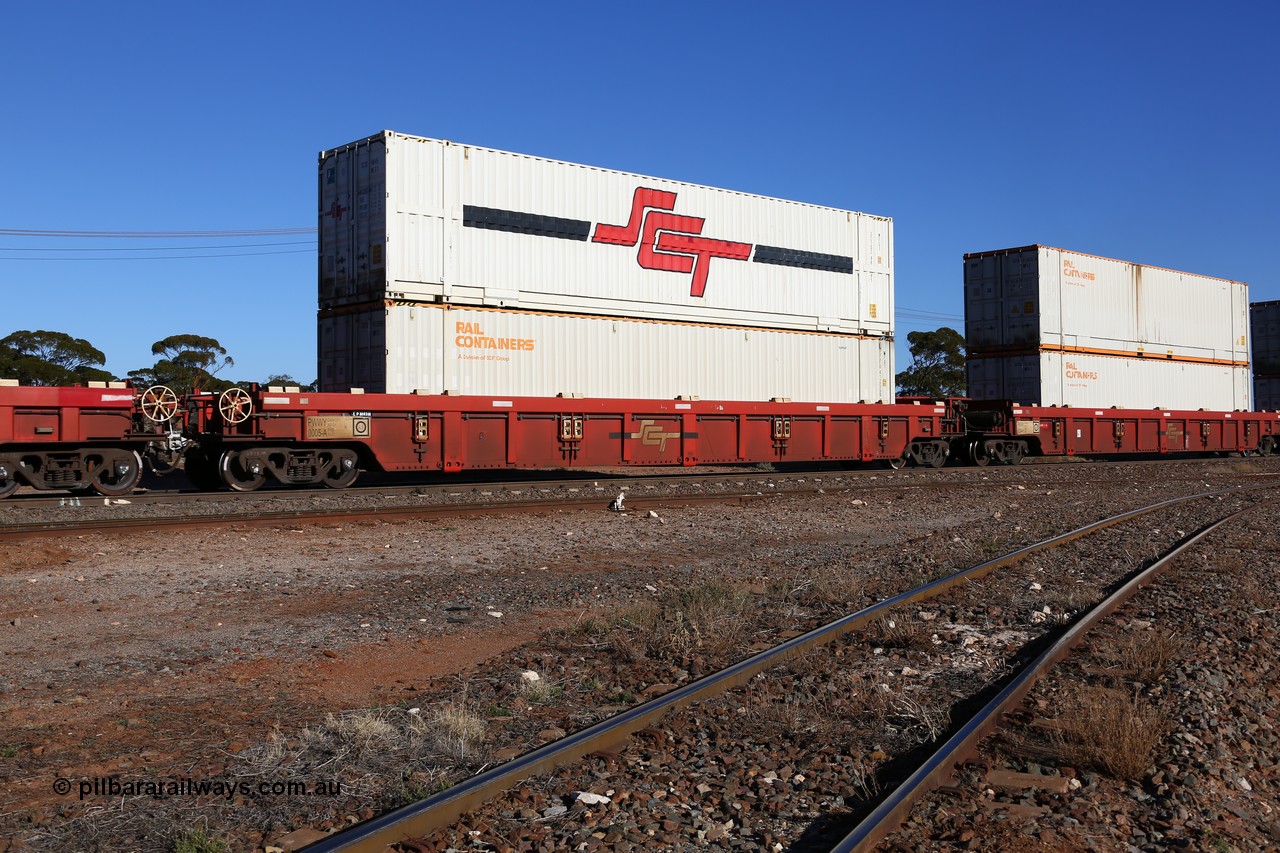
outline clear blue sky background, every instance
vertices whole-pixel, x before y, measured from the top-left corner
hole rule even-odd
[[[1276,265],[1280,219],[1280,5],[1272,3],[578,3],[313,2],[9,4],[4,23],[4,131],[0,136],[0,229],[173,232],[307,228],[316,225],[316,152],[387,129],[894,217],[900,368],[907,365],[906,332],[946,324],[963,329],[962,253],[1037,243],[1250,282],[1252,301],[1280,298]],[[4,235],[0,237],[0,336],[17,329],[63,330],[97,345],[116,374],[152,364],[150,343],[174,333],[217,337],[237,362],[224,377],[258,381],[275,372],[315,378],[315,252],[307,236],[204,239],[57,239]]]

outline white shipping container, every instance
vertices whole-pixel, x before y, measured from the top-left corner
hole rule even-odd
[[[389,132],[319,154],[320,308],[396,300],[817,331],[893,336],[893,234],[892,219]]]
[[[1250,304],[1251,341],[1252,345],[1252,363],[1255,373],[1267,376],[1280,376],[1280,301],[1267,301]]]
[[[1250,372],[1247,366],[1199,363],[1155,358],[1126,358],[1077,353],[1043,352],[1035,354],[969,358],[968,365],[968,394],[975,399],[1008,400],[1025,405],[1058,406],[1093,408],[1165,409],[1227,411],[1252,409]]]
[[[1127,356],[1154,355],[1199,363],[1238,366],[1249,363],[1247,284],[1036,245],[1022,248],[967,254],[964,262],[967,351],[979,355],[1045,350],[1065,353]]]
[[[893,402],[893,343],[886,338],[515,311],[401,304],[371,309],[322,315],[319,328],[321,389],[335,392],[358,386],[370,392],[456,392],[467,395],[552,397],[562,393],[589,397],[667,399],[684,396],[723,400],[764,401],[777,397],[816,402]]]

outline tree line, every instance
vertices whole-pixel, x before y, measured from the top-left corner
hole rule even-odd
[[[162,384],[182,393],[195,389],[221,391],[243,382],[234,382],[218,376],[221,371],[234,365],[234,361],[217,339],[193,334],[172,335],[154,343],[150,351],[157,359],[154,365],[130,371],[126,376],[118,377],[104,368],[105,355],[88,341],[63,332],[20,330],[0,339],[0,378],[17,380],[24,385],[61,386],[129,379],[136,388]],[[306,390],[315,390],[315,382],[304,385],[286,374],[276,374],[265,379],[263,385],[296,385]]]

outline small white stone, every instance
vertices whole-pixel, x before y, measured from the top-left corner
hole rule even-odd
[[[576,801],[588,805],[605,804],[611,802],[611,798],[607,796],[583,791],[585,792],[577,792]]]
[[[911,667],[907,666],[901,670],[901,676],[912,676],[919,675],[921,672]]]
[[[407,710],[407,714],[408,713],[415,716],[420,715],[421,711],[420,707],[415,707]]]
[[[1033,582],[1029,584],[1028,589],[1032,591],[1038,591],[1042,589],[1042,585],[1037,582]]]
[[[655,511],[651,509],[648,513],[648,517],[651,518],[658,518],[659,514]]]
[[[531,670],[526,670],[521,673],[520,677],[522,682],[526,684],[534,684],[540,681],[541,677],[538,672]]]
[[[1252,791],[1253,789],[1251,785],[1245,777],[1240,777],[1238,780],[1238,784],[1241,789],[1245,791]]]
[[[1070,790],[1079,790],[1082,786],[1082,782],[1077,778],[1072,777],[1069,781],[1068,786]]]
[[[498,611],[487,611],[487,615],[488,615],[494,618],[502,618],[504,614],[502,611]]]

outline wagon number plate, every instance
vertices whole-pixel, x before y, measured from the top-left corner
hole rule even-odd
[[[306,420],[307,436],[311,439],[340,439],[363,438],[368,437],[370,433],[370,417],[364,416],[322,415],[324,416],[308,416]]]

